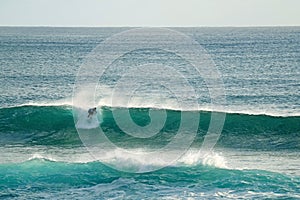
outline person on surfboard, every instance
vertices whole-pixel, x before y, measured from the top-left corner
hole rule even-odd
[[[95,106],[94,108],[90,108],[88,111],[88,118],[90,118],[95,114],[97,113],[96,108]]]

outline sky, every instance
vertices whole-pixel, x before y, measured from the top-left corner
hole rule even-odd
[[[195,27],[200,26],[300,26],[300,0],[0,0],[0,26],[90,26],[95,27],[127,26],[140,27],[155,26],[172,27],[191,26]]]

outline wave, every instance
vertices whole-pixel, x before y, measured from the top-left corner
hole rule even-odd
[[[79,137],[77,135],[76,130],[74,127],[73,117],[71,108],[66,106],[19,106],[21,107],[0,108],[0,130],[1,144],[61,144],[81,144]]]
[[[126,170],[132,168],[138,168],[141,170],[145,170],[145,168],[154,166],[161,167],[165,166],[180,167],[188,167],[200,165],[203,166],[209,166],[218,168],[229,169],[226,162],[225,158],[217,153],[213,152],[208,152],[204,155],[200,155],[199,151],[195,149],[187,151],[181,158],[170,164],[166,165],[163,161],[158,159],[154,159],[149,162],[143,159],[143,154],[144,150],[140,149],[135,149],[136,154],[132,157],[129,156],[121,151],[115,150],[107,151],[106,155],[101,156],[104,158],[105,156],[105,162],[101,162],[111,166],[117,166],[122,169]],[[10,161],[10,163],[25,163],[29,161],[39,161],[55,162],[75,164],[76,163],[87,164],[96,162],[100,161],[96,158],[95,158],[89,154],[85,151],[80,152],[76,151],[76,158],[71,156],[60,156],[64,154],[68,154],[68,151],[62,151],[60,152],[55,152],[55,154],[39,153],[35,153],[27,159],[22,161],[23,160]],[[3,163],[8,163],[7,161]]]
[[[49,145],[83,145],[76,131],[73,116],[73,111],[71,105],[42,105],[25,105],[0,109],[0,143],[4,145],[8,144]],[[222,133],[217,145],[221,147],[244,148],[268,150],[293,149],[300,149],[300,116],[279,117],[264,115],[251,115],[239,113],[226,113],[226,119]],[[150,141],[146,140],[137,140],[126,134],[119,128],[114,119],[112,112],[114,110],[128,109],[126,108],[113,108],[104,106],[100,108],[100,112],[98,112],[99,124],[111,140],[122,146],[131,146],[135,148],[141,145],[145,145]],[[157,139],[161,146],[165,145],[176,133],[180,124],[181,113],[184,112],[188,114],[193,111],[166,110],[167,116],[166,122],[161,131],[162,134],[158,134]],[[202,142],[205,134],[206,134],[213,111],[198,111],[200,116],[199,128],[197,136],[195,140],[195,145]],[[152,108],[128,108],[134,122],[141,126],[145,126],[150,122],[149,111]],[[151,137],[151,139],[155,141],[155,137]]]
[[[162,109],[166,110],[183,111],[198,111],[215,112],[231,114],[235,114],[256,115],[262,115],[276,117],[296,117],[300,116],[300,112],[294,111],[269,111],[263,110],[247,109],[236,107],[224,107],[206,106],[198,107],[197,109],[193,108],[187,109],[182,109],[171,105],[173,104],[171,103],[167,105],[163,105],[159,106],[155,104],[140,105],[130,104],[125,106],[121,105],[114,105],[114,106],[110,103],[109,102],[111,101],[103,101],[105,100],[98,102],[97,107],[118,108],[126,108],[130,109],[139,108]],[[31,106],[38,107],[47,107],[45,106],[54,107],[74,107],[73,103],[71,99],[62,99],[62,100],[47,102],[32,102],[16,105],[4,107],[2,108],[11,108]]]
[[[217,168],[205,165],[200,165],[189,167],[182,166],[178,167],[171,166],[154,172],[141,174],[130,173],[126,173],[114,170],[106,166],[99,162],[81,163],[67,163],[35,158],[22,163],[0,164],[0,176],[3,177],[0,184],[1,192],[0,196],[21,197],[25,194],[28,199],[43,197],[51,189],[52,199],[58,196],[70,199],[70,195],[80,196],[83,200],[87,195],[96,199],[104,199],[108,197],[120,197],[119,191],[131,197],[136,193],[136,198],[160,198],[165,195],[169,196],[181,194],[192,193],[194,198],[207,198],[216,197],[229,199],[233,197],[239,197],[243,196],[245,199],[258,198],[274,198],[278,197],[287,198],[298,198],[300,194],[299,190],[300,178],[296,176],[292,176],[261,170],[237,170]],[[202,196],[195,196],[200,193]]]

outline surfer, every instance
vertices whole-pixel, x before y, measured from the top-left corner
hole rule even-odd
[[[88,111],[88,118],[90,118],[95,114],[97,113],[96,108],[95,106],[94,108],[90,108]]]

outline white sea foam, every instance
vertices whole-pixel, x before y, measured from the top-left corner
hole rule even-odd
[[[81,110],[79,114],[78,112],[78,119],[75,126],[76,126],[77,129],[93,129],[98,127],[101,122],[102,121],[99,121],[96,115],[90,117],[86,116],[88,115],[86,111],[85,110]]]
[[[73,104],[72,99],[62,99],[60,100],[53,101],[41,102],[30,102],[22,104],[21,104],[14,106],[8,106],[11,107],[16,107],[33,106],[39,107],[46,106],[70,106],[70,108]]]
[[[190,150],[179,159],[171,163],[166,163],[162,159],[154,158],[150,160],[146,160],[144,155],[148,150],[143,149],[139,149],[131,149],[136,153],[133,155],[124,154],[122,150],[114,149],[116,150],[107,150],[107,153],[105,155],[101,155],[103,163],[111,167],[118,166],[118,169],[123,169],[127,171],[132,171],[141,172],[151,170],[154,166],[158,167],[171,166],[175,167],[184,166],[191,166],[204,165],[211,166],[219,168],[228,168],[226,164],[226,159],[218,153],[211,152],[200,155],[198,149]],[[26,160],[29,161],[38,159],[56,162],[79,163],[99,162],[99,160],[95,158],[90,154],[89,154],[85,148],[73,149],[66,149],[54,148],[46,151],[45,153],[45,149],[35,150],[39,152],[31,154],[33,155]],[[177,153],[175,149],[173,153]]]
[[[259,115],[262,115],[278,117],[293,117],[300,116],[300,111],[295,109],[296,110],[289,110],[269,109],[265,107],[261,107],[261,108],[257,106],[254,108],[250,106],[219,106],[207,105],[201,106],[201,105],[197,108],[187,108],[189,107],[182,108],[178,107],[177,103],[172,100],[163,102],[159,104],[157,101],[149,102],[151,101],[138,101],[130,102],[126,105],[120,104],[117,102],[111,103],[111,99],[105,98],[99,101],[96,106],[99,108],[103,107],[124,108],[142,108],[163,109],[179,111],[196,111],[213,112],[217,112],[233,114]],[[30,106],[38,106],[36,107],[43,106],[65,106],[71,108],[73,105],[72,99],[61,99],[61,100],[45,102],[30,102],[13,106],[6,107],[8,108]],[[80,109],[87,109],[87,106],[84,106]]]
[[[54,159],[52,156],[48,155],[43,155],[37,153],[33,154],[29,159],[26,160],[29,161],[38,159],[41,160],[45,160],[49,161],[58,162],[58,160]]]
[[[196,165],[200,164],[204,165],[217,167],[220,168],[228,168],[227,166],[226,159],[218,153],[214,152],[203,152],[201,153],[197,150],[193,150],[193,149],[188,151],[178,160],[178,164],[182,163],[186,165]]]
[[[146,171],[150,170],[154,167],[175,166],[173,167],[180,166],[191,166],[202,165],[211,166],[219,168],[228,168],[226,164],[225,158],[218,153],[213,152],[209,152],[200,154],[199,150],[191,150],[187,151],[184,155],[179,158],[181,159],[176,160],[172,163],[167,163],[162,159],[156,157],[151,159],[146,159],[144,155],[149,150],[141,149],[130,150],[136,153],[134,154],[128,154],[121,150],[116,149],[111,151],[107,150],[106,154],[101,156],[101,160],[106,164],[113,167],[115,166],[119,169],[139,171]],[[174,150],[170,152],[176,154],[181,153]],[[97,161],[97,159],[94,160]]]

